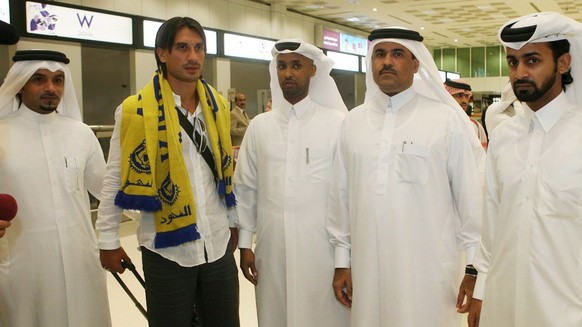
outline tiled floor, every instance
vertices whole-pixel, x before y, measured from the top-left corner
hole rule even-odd
[[[147,326],[147,322],[136,306],[110,273],[108,276],[108,287],[113,327],[142,327]],[[257,327],[257,323],[255,299],[254,288],[243,276],[239,269],[240,293],[240,309],[241,327]],[[135,232],[137,223],[134,221],[123,222],[120,232],[122,246],[130,257],[140,273],[143,276],[141,265],[141,255],[138,250],[138,244]],[[145,296],[143,288],[130,272],[126,271],[121,277],[138,300],[145,308]],[[238,268],[239,253],[237,249],[235,256]],[[466,327],[465,318],[460,327]]]
[[[147,326],[147,321],[129,297],[110,273],[107,278],[111,312],[113,327],[142,327]],[[239,269],[240,293],[240,315],[242,327],[256,327],[257,324],[254,288],[252,284],[245,279]],[[140,273],[143,276],[141,261],[141,255],[138,250],[138,242],[135,234],[136,228],[136,222],[132,221],[123,222],[120,232],[122,246],[130,257]],[[130,272],[126,271],[121,277],[138,301],[145,307],[145,296],[143,288]],[[235,256],[238,265],[239,254],[237,249]]]

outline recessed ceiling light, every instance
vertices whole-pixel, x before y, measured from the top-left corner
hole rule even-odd
[[[375,12],[379,10],[376,8],[371,9]]]
[[[348,20],[346,21],[354,22],[359,21],[359,18],[357,17],[350,17],[346,19]]]
[[[323,9],[324,7],[325,6],[317,5],[308,5],[304,7],[306,8],[304,9]]]
[[[454,42],[458,42],[458,39],[454,39]]]
[[[426,29],[422,26],[419,28],[422,30]]]

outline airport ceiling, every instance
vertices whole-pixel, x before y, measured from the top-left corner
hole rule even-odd
[[[429,47],[438,48],[467,47],[499,44],[497,34],[499,27],[510,19],[537,12],[552,11],[564,14],[571,18],[582,22],[582,0],[439,0],[331,0],[323,1],[313,0],[309,1],[293,0],[260,0],[255,2],[282,5],[290,11],[335,23],[362,31],[362,35],[366,35],[373,29],[390,26],[400,26],[417,30],[425,37],[424,43]]]

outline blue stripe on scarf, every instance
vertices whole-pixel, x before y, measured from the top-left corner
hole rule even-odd
[[[201,237],[196,228],[196,224],[193,224],[173,231],[165,232],[158,232],[155,237],[154,244],[154,248],[165,248],[170,247],[177,246],[184,243],[197,240],[201,238]]]
[[[212,92],[207,83],[204,79],[201,80],[207,91],[212,102],[213,112],[215,115],[218,110],[219,109],[215,99]]]
[[[235,206],[237,203],[235,195],[233,192],[232,192],[225,195],[225,201],[228,208]]]
[[[226,191],[226,186],[223,180],[219,180],[218,183],[218,192],[219,196],[221,196],[225,195]]]
[[[129,210],[137,210],[149,212],[155,212],[161,210],[162,205],[160,200],[157,196],[130,195],[125,193],[119,190],[115,198],[114,204],[124,209]]]

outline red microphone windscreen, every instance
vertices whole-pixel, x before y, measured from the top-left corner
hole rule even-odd
[[[7,194],[0,194],[0,220],[4,220],[9,221],[13,219],[16,216],[18,209],[17,203],[15,199],[11,195]]]

